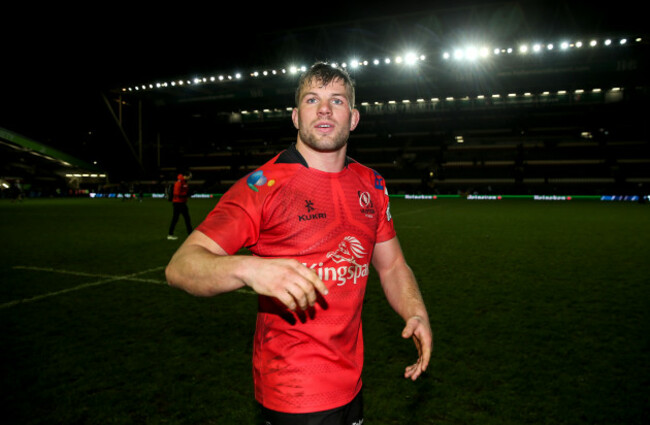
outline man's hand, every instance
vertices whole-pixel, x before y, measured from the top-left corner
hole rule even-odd
[[[406,325],[402,333],[402,338],[412,338],[416,346],[419,355],[417,362],[412,365],[406,367],[404,377],[409,378],[414,381],[427,369],[431,356],[433,341],[432,332],[428,320],[419,316],[413,316],[407,320]]]
[[[259,294],[276,298],[289,309],[293,311],[299,308],[305,310],[314,305],[317,299],[317,293],[327,296],[328,290],[315,271],[292,259],[264,259],[258,258],[247,275],[245,283]]]

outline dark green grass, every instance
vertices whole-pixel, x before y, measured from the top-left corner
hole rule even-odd
[[[649,263],[650,206],[630,203],[502,201],[468,201],[464,200],[412,201],[393,199],[392,208],[403,249],[420,282],[430,312],[435,335],[434,355],[429,372],[416,383],[402,379],[403,368],[416,358],[412,343],[401,339],[402,320],[387,305],[374,272],[370,279],[363,313],[366,342],[365,395],[367,424],[646,424],[650,415],[650,298]],[[256,420],[250,361],[256,305],[255,297],[242,291],[211,299],[197,299],[165,285],[163,268],[184,236],[182,221],[177,228],[178,241],[165,240],[172,208],[166,201],[147,199],[143,203],[104,199],[84,200],[27,200],[22,203],[0,202],[0,283],[1,362],[3,423],[18,424],[253,424]],[[211,208],[213,200],[192,200],[189,207],[196,225]]]

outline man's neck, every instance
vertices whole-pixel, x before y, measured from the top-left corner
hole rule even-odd
[[[313,168],[321,171],[334,173],[342,171],[346,163],[347,145],[336,151],[317,151],[309,147],[298,138],[296,144],[296,148],[303,157],[310,168]]]

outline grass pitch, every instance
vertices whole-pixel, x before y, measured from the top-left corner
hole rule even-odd
[[[371,272],[364,309],[364,328],[366,344],[365,389],[366,423],[371,424],[646,424],[650,415],[650,255],[650,205],[591,201],[539,202],[528,200],[472,201],[461,199],[418,201],[395,198],[391,208],[403,249],[420,283],[431,316],[435,341],[434,354],[429,372],[415,383],[402,378],[404,367],[416,358],[412,343],[401,339],[402,320],[388,307],[375,274]],[[0,202],[0,324],[3,423],[14,424],[255,424],[257,419],[251,376],[251,352],[256,309],[256,296],[241,291],[210,299],[195,298],[165,285],[163,268],[185,235],[182,220],[177,227],[178,242],[165,240],[172,209],[167,201],[147,198],[142,202],[111,199],[28,199],[21,203]],[[191,199],[189,207],[195,225],[209,212],[216,200]]]

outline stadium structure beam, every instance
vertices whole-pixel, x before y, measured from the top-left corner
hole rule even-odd
[[[133,144],[126,133],[122,125],[121,120],[118,116],[116,116],[115,112],[111,106],[109,100],[103,92],[102,96],[110,113],[121,134],[138,164],[141,171],[144,171],[144,167],[142,161],[141,152],[139,156],[138,154],[137,154]],[[139,120],[138,124],[141,129],[141,120]],[[141,136],[140,137],[140,144],[142,143]],[[140,152],[142,151],[140,147]]]

